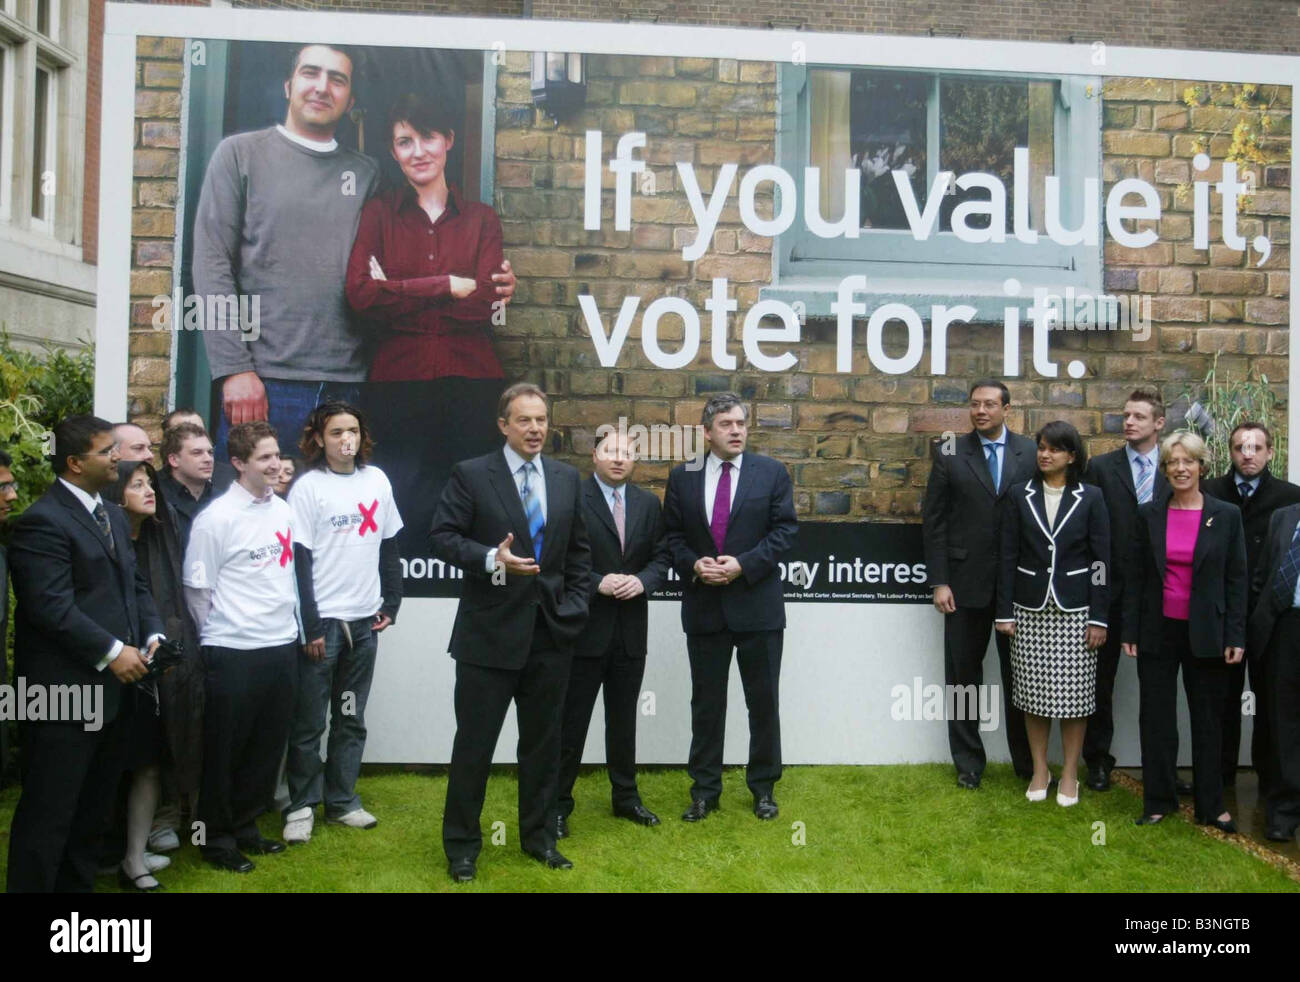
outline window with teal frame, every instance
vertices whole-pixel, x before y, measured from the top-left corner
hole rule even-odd
[[[1050,77],[976,72],[786,65],[781,70],[777,162],[795,178],[802,218],[777,240],[773,285],[763,290],[763,297],[803,303],[809,316],[827,316],[840,279],[854,274],[867,277],[866,299],[874,305],[899,301],[920,309],[933,303],[973,305],[980,320],[1001,320],[1007,299],[1002,283],[1012,277],[1021,283],[1021,296],[1031,297],[1035,287],[1101,292],[1101,201],[1090,213],[1085,210],[1085,180],[1094,179],[1100,197],[1101,81],[1096,78],[1069,76]],[[980,186],[958,187],[957,178],[966,173],[992,174],[1005,189],[1005,228],[994,232],[989,219],[964,208],[966,227],[983,230],[988,241],[964,242],[952,231],[952,216],[964,203],[988,202],[991,193]],[[815,205],[824,221],[837,226],[846,214],[846,171],[858,171],[858,236],[821,237],[810,230],[806,209]],[[919,241],[910,230],[903,192],[894,171],[904,173],[917,216],[925,213],[931,189],[943,194],[929,238]],[[1090,244],[1061,245],[1046,235],[1050,223],[1069,234],[1081,231],[1086,216],[1094,224]],[[1019,241],[1013,227],[1019,210],[1022,227],[1039,233],[1036,243]],[[1022,193],[1013,180],[1018,149],[1026,191]],[[814,167],[816,188],[805,186]]]

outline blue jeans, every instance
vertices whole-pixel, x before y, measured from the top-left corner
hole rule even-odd
[[[361,383],[288,380],[263,378],[268,404],[268,420],[277,433],[281,456],[300,456],[299,441],[308,416],[319,404],[331,401],[344,401],[357,406],[361,393]],[[228,460],[227,443],[230,424],[221,402],[221,388],[219,384],[213,387],[217,421],[213,450],[218,461]]]
[[[361,801],[355,790],[367,733],[363,717],[373,675],[378,640],[371,628],[372,618],[346,622],[351,634],[351,646],[341,620],[324,619],[325,657],[320,663],[301,653],[298,657],[298,681],[296,705],[289,739],[286,770],[291,802],[284,814],[324,802],[326,817],[335,818],[361,807]],[[326,760],[320,758],[320,742],[325,730],[327,709],[331,715]]]

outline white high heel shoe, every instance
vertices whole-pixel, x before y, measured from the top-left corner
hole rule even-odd
[[[1058,784],[1056,799],[1058,806],[1067,807],[1077,805],[1079,798],[1079,783],[1076,778],[1076,794],[1073,796],[1067,796],[1062,791],[1063,784]]]
[[[1047,786],[1039,790],[1027,789],[1025,793],[1026,799],[1030,802],[1040,802],[1045,800],[1052,782],[1049,774],[1049,781]]]

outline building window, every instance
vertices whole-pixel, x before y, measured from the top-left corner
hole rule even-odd
[[[78,155],[83,152],[84,125],[83,108],[76,82],[84,80],[83,55],[59,44],[62,18],[84,15],[85,7],[76,0],[0,0],[0,216],[14,237],[30,234],[75,246],[80,240],[81,210]]]
[[[826,298],[844,275],[867,275],[869,292],[908,302],[967,302],[1000,321],[1005,279],[1015,277],[1026,291],[1036,285],[1100,289],[1100,245],[1061,246],[1046,236],[1048,209],[1062,229],[1078,229],[1083,219],[1084,179],[1100,177],[1100,83],[1094,78],[1001,76],[993,74],[786,65],[781,72],[781,165],[796,178],[801,205],[808,205],[805,167],[820,172],[815,200],[824,219],[835,224],[845,215],[845,171],[859,171],[858,236],[820,237],[799,221],[778,241],[777,282],[767,295],[799,294],[813,314],[825,313]],[[953,215],[964,203],[989,202],[990,193],[981,187],[958,188],[955,178],[967,173],[992,174],[1006,190],[1004,228],[993,234],[986,216],[963,209],[966,227],[1003,241],[963,242],[953,231]],[[916,216],[926,215],[931,193],[943,194],[930,236],[922,242],[912,234],[904,198],[912,198]],[[1022,225],[1041,234],[1036,244],[1020,242],[1013,233],[1017,211],[1023,211]],[[1016,148],[1025,149],[1023,192],[1014,181]],[[1059,194],[1049,201],[1046,177],[1058,177]],[[910,195],[897,185],[894,172],[903,172]]]

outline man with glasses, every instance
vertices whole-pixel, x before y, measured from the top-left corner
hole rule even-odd
[[[98,719],[83,709],[84,719],[22,722],[22,788],[10,833],[7,889],[11,892],[92,892],[97,865],[97,846],[125,760],[126,716],[130,703],[122,689],[145,676],[148,660],[162,636],[162,627],[146,582],[137,569],[127,519],[119,506],[104,503],[99,493],[116,480],[119,455],[110,422],[89,415],[70,417],[56,425],[51,463],[58,478],[44,496],[27,509],[15,525],[9,552],[17,601],[15,621],[15,672],[30,686],[72,686],[79,692],[98,692]]]

